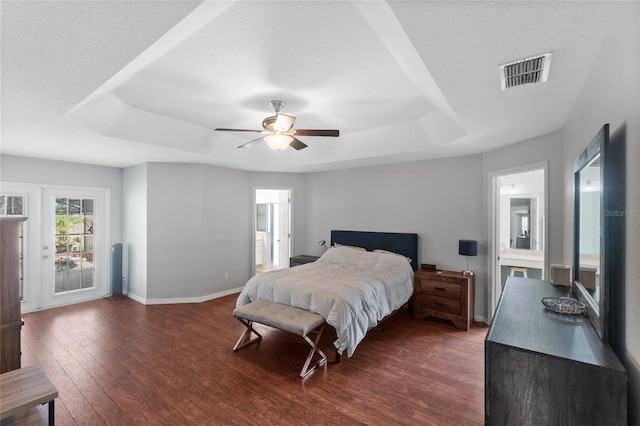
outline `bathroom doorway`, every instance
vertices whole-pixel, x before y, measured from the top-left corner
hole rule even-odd
[[[489,321],[496,308],[506,280],[510,276],[539,279],[546,279],[548,275],[547,223],[548,201],[547,163],[545,162],[513,169],[497,171],[489,175],[489,182],[491,190],[490,219],[491,234],[489,251],[490,293],[488,300]]]
[[[255,188],[254,193],[255,206],[254,213],[254,232],[255,236],[254,257],[254,272],[259,273],[288,267],[289,263],[291,240],[291,188]]]

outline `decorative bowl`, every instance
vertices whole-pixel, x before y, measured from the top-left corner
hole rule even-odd
[[[586,305],[585,304],[574,299],[563,297],[546,297],[541,299],[542,304],[548,309],[555,312],[566,314],[581,314],[585,312]]]

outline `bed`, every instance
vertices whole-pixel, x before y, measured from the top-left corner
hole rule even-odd
[[[413,273],[417,267],[417,234],[350,231],[333,230],[331,234],[331,246],[317,261],[287,269],[266,272],[252,277],[243,288],[237,300],[237,307],[261,300],[265,300],[306,310],[320,315],[335,329],[337,338],[334,344],[338,354],[346,353],[351,356],[368,331],[396,310],[407,303],[413,293]]]

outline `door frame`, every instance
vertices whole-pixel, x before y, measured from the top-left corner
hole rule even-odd
[[[25,300],[20,306],[23,313],[97,299],[104,297],[109,293],[110,264],[109,257],[111,241],[111,188],[97,187],[14,182],[10,181],[1,181],[2,192],[20,195],[26,195],[25,206],[26,219],[24,230],[25,251],[24,256],[24,292]],[[88,292],[79,291],[77,295],[70,298],[62,298],[54,295],[54,299],[60,302],[55,304],[45,304],[46,298],[44,294],[44,239],[44,199],[46,190],[65,191],[75,191],[100,193],[103,197],[104,210],[103,215],[104,253],[100,255],[102,266],[96,269],[96,282],[105,283],[101,286],[96,285],[97,294],[88,298],[84,297]],[[54,252],[50,248],[49,256]]]
[[[108,230],[109,216],[108,212],[109,206],[109,189],[100,188],[58,186],[53,188],[49,187],[42,189],[42,220],[41,245],[43,249],[41,255],[42,264],[41,271],[41,308],[48,308],[72,304],[101,298],[110,293],[109,283],[110,271],[109,265],[110,241]],[[54,265],[49,260],[55,257],[55,244],[53,244],[55,235],[55,222],[52,217],[55,213],[54,201],[57,196],[69,197],[90,198],[95,199],[94,212],[94,268],[95,278],[93,287],[68,291],[60,293],[54,293],[55,284]],[[50,247],[45,251],[44,246]],[[49,290],[45,287],[50,284]],[[51,237],[48,242],[46,237]]]
[[[289,191],[289,196],[290,200],[289,205],[289,253],[294,253],[293,241],[294,218],[293,212],[294,204],[294,188],[290,186],[253,186],[252,191],[252,218],[250,226],[251,231],[250,234],[251,242],[250,240],[251,254],[251,277],[256,274],[255,240],[256,236],[256,227],[257,213],[256,211],[257,191],[262,190]],[[284,267],[288,267],[288,263],[286,263]]]
[[[549,229],[548,225],[549,203],[549,189],[548,180],[549,170],[548,161],[544,161],[526,165],[493,171],[488,173],[489,202],[488,222],[489,236],[489,243],[487,260],[488,264],[488,278],[487,319],[488,323],[490,323],[500,298],[502,290],[500,261],[499,256],[499,251],[500,227],[498,222],[499,216],[500,191],[499,178],[502,176],[528,172],[542,169],[544,177],[544,208],[542,224],[543,228],[542,233],[544,252],[544,263],[542,280],[546,278],[549,272]]]

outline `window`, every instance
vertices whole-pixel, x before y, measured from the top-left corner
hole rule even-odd
[[[24,196],[20,195],[8,195],[2,194],[0,197],[0,216],[24,216]],[[20,246],[19,251],[19,276],[20,284],[19,288],[20,296],[20,300],[23,300],[24,290],[24,258],[23,260],[24,246],[23,229],[24,223],[21,223],[20,230],[20,235],[19,242]]]
[[[5,216],[11,216],[16,215],[20,216],[24,214],[23,210],[24,202],[24,196],[18,195],[0,195],[0,215]]]
[[[55,197],[55,294],[93,287],[95,279],[94,258],[94,235],[93,231],[94,215],[94,199],[60,197]]]

